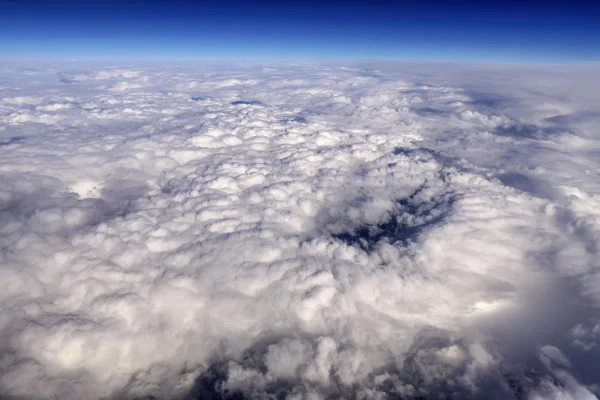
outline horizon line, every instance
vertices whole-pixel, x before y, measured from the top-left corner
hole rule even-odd
[[[401,58],[336,58],[328,59],[324,58],[276,59],[243,59],[223,58],[223,59],[175,57],[169,58],[116,58],[60,57],[4,57],[0,56],[0,62],[32,62],[36,61],[67,62],[127,62],[132,63],[141,62],[162,63],[169,62],[192,63],[235,63],[258,64],[304,64],[337,63],[377,62],[382,63],[420,63],[443,64],[480,64],[491,65],[495,64],[510,65],[546,65],[550,66],[579,65],[600,65],[600,60],[580,60],[546,61],[506,60],[467,60],[445,59],[423,59]]]

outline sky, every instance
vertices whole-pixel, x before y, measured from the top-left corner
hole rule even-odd
[[[75,1],[1,0],[0,5],[0,59],[51,59],[211,60],[264,61],[347,60],[420,60],[518,62],[549,63],[600,61],[600,6],[565,1],[560,3],[426,1],[416,2],[348,1],[178,1],[136,0],[124,2],[112,0]]]

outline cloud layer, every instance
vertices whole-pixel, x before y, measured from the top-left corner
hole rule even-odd
[[[592,90],[599,72],[596,67],[534,68],[432,64],[296,65],[200,65],[162,66],[79,64],[33,65],[7,62],[0,71],[0,264],[0,391],[9,398],[53,398],[312,399],[470,398],[593,399],[600,393],[598,365],[600,334],[600,173],[600,96]]]

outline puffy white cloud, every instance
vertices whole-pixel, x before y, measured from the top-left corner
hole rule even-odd
[[[595,398],[600,377],[596,371],[600,282],[598,251],[600,239],[599,182],[595,160],[600,152],[597,124],[600,99],[581,82],[593,76],[586,66],[542,71],[509,67],[418,65],[252,65],[110,66],[60,63],[32,73],[17,63],[0,71],[1,81],[15,84],[0,91],[0,278],[5,288],[0,294],[0,389],[3,395],[28,398],[227,398],[232,397],[293,399],[422,397],[435,396],[490,398]],[[501,75],[502,86],[489,79]]]

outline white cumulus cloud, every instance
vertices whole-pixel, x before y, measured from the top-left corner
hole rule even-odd
[[[16,61],[0,70],[0,207],[0,393],[8,398],[98,399],[102,398],[261,399],[521,398],[590,399],[600,394],[598,313],[600,305],[600,184],[600,97],[591,87],[599,82],[597,66],[529,67],[422,64],[274,65],[212,64],[159,66],[56,63],[37,69]]]

